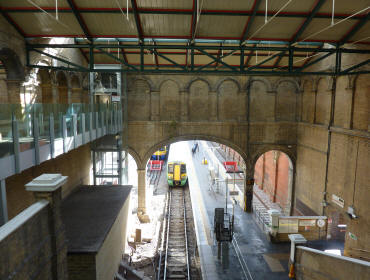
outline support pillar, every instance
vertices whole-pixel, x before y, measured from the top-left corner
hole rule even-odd
[[[254,180],[253,176],[246,176],[245,184],[244,189],[244,203],[245,201],[244,210],[246,212],[252,212],[252,206],[253,192]]]
[[[17,80],[7,80],[8,101],[8,103],[13,104],[20,104],[21,102],[20,94],[21,92],[21,82]]]
[[[0,227],[8,221],[7,201],[5,179],[1,179],[3,180],[0,180]]]
[[[67,243],[65,235],[65,231],[61,216],[62,189],[61,188],[67,181],[68,176],[63,176],[60,174],[43,174],[27,184],[26,185],[26,190],[33,192],[36,200],[48,200],[50,204],[49,215],[49,227],[51,239],[50,242],[53,254],[51,257],[53,279],[64,280],[68,278],[67,261]]]
[[[138,177],[138,217],[141,223],[149,222],[149,218],[146,214],[146,178],[145,169],[137,169]]]

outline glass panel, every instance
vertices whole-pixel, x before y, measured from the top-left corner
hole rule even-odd
[[[49,116],[45,117],[44,116],[43,114],[39,114],[38,116],[39,128],[39,146],[41,146],[50,143],[50,132],[49,128],[50,121]]]
[[[78,114],[77,117],[77,134],[81,134],[82,132],[82,123],[81,114]]]
[[[10,155],[14,153],[13,143],[12,122],[12,107],[7,104],[0,104],[0,157],[2,157]]]
[[[29,112],[27,112],[29,108],[25,107],[23,115],[18,121],[19,140],[20,146],[20,152],[25,151],[34,147],[33,129],[32,114]]]

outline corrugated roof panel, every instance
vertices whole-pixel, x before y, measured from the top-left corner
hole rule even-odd
[[[334,40],[340,40],[351,28],[358,20],[347,20],[332,27],[314,36],[313,35],[318,32],[330,26],[331,26],[331,19],[321,19],[323,18],[317,19],[312,20],[312,21],[306,29],[298,40],[306,39],[310,41],[319,40],[329,41]]]
[[[361,40],[361,42],[370,42],[370,23],[369,21],[356,32],[357,33],[348,40],[352,41],[357,41]],[[368,39],[365,39],[366,38]],[[366,40],[363,40],[364,39]]]
[[[75,3],[78,8],[119,8],[117,4],[118,3],[122,9],[127,7],[126,5],[127,1],[123,0],[116,0],[118,1],[116,2],[115,0],[103,0],[105,1],[99,0],[74,0]],[[131,7],[131,1],[128,1],[128,5],[130,9]]]
[[[248,17],[242,16],[212,16],[202,15],[198,23],[199,24],[196,36],[199,37],[222,37],[237,38],[241,37],[244,27]]]
[[[185,15],[171,15],[149,14],[140,14],[141,23],[143,32],[146,36],[181,36],[179,37],[189,36],[190,30],[191,16]]]
[[[127,59],[130,64],[139,64],[140,62],[140,55],[136,54],[126,54]]]
[[[195,55],[194,58],[194,64],[198,65],[202,65],[207,64],[211,62],[214,62],[211,58],[205,55]]]
[[[104,54],[95,53],[94,56],[94,63],[97,64],[119,64],[120,62]]]
[[[267,39],[274,39],[289,40],[293,35],[302,23],[302,19],[298,18],[281,18],[283,17],[278,18],[276,17],[264,26],[264,17],[256,17],[250,31],[247,36],[247,38],[254,36],[250,39],[258,38]]]
[[[26,0],[1,0],[0,3],[1,6],[6,7],[33,7],[35,6]],[[44,7],[55,7],[55,0],[34,0],[33,2],[39,6]],[[61,7],[69,7],[69,6],[66,0],[59,0],[58,2],[58,6]]]
[[[351,14],[355,13],[369,6],[370,4],[369,0],[357,0],[353,1],[345,0],[336,0],[335,3],[334,9],[335,13],[341,14],[339,13]],[[320,12],[329,13],[333,12],[332,11],[332,1],[326,1],[320,10]]]
[[[193,3],[193,1],[175,0],[136,0],[138,8],[157,8],[176,9],[192,9]]]
[[[131,13],[129,16],[129,20],[127,21],[125,16],[121,14],[109,14],[109,16],[106,14],[87,13],[82,15],[92,35],[104,36],[115,35],[137,35],[137,33],[134,16]]]
[[[231,56],[233,55],[226,57],[222,59],[223,62],[228,64],[231,65],[238,65],[239,67],[240,63],[240,57],[238,56]],[[221,65],[223,64],[219,63],[217,64]]]
[[[44,14],[46,13],[8,13],[11,17],[22,29],[26,34],[31,35],[42,35],[49,36],[56,35],[54,36],[69,35],[83,35],[83,31],[82,31],[78,22],[73,14],[59,13],[59,22],[55,18],[55,13]]]
[[[211,10],[248,10],[252,9],[253,3],[255,1],[235,0],[230,1],[220,0],[211,0],[213,1],[199,0],[200,4],[198,4],[203,7],[202,8],[202,9]],[[203,2],[203,6],[202,6],[202,2]]]
[[[314,0],[306,0],[302,1],[302,0],[299,1],[295,0],[288,4],[285,8],[280,11],[283,12],[308,12],[314,5],[316,1]],[[289,0],[274,0],[272,1],[268,1],[268,11],[275,13],[281,9],[288,1]],[[260,7],[259,6],[259,11],[265,11],[265,1],[262,1]]]

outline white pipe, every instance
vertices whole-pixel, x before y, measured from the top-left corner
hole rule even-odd
[[[56,20],[59,20],[58,13],[58,0],[56,0]]]
[[[55,18],[50,14],[35,3],[33,1],[29,0],[26,1],[28,2],[43,12],[50,17],[55,20],[62,25],[67,28],[70,29],[70,27],[62,22]]]
[[[349,19],[355,16],[364,12],[369,9],[370,9],[370,6],[367,7],[343,19],[335,23],[334,24],[327,27],[309,36],[304,39],[299,41],[299,42],[294,43],[292,46],[296,45],[301,42],[303,42],[308,39],[327,30]]]
[[[268,0],[266,0],[265,5],[265,23],[267,23],[268,19],[267,20],[268,16],[267,18],[268,12]]]
[[[129,15],[128,17],[129,11],[128,4],[128,0],[126,2],[126,17],[128,21],[129,19]]]
[[[332,16],[331,25],[334,25],[334,18],[335,4],[335,0],[332,0]]]
[[[259,28],[250,36],[249,37],[246,41],[250,40],[253,36],[257,34],[260,30],[273,20],[284,8],[290,4],[293,0],[290,0],[286,2],[272,17]]]

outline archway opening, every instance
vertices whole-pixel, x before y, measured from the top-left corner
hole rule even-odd
[[[64,104],[68,104],[68,84],[66,75],[62,72],[59,72],[57,75],[58,93],[59,101],[58,103]]]
[[[291,160],[288,155],[283,152],[276,150],[270,150],[261,155],[256,162],[254,168],[254,177],[255,181],[254,190],[254,204],[259,203],[263,208],[270,209],[274,209],[278,210],[285,215],[290,215],[293,183],[293,165]]]

